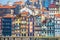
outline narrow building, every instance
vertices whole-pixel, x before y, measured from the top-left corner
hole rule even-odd
[[[60,33],[60,14],[55,14],[55,37],[59,37]]]
[[[13,15],[8,14],[2,17],[2,36],[11,36],[12,34],[12,23]]]

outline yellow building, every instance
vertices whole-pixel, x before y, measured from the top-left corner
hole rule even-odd
[[[28,31],[28,16],[27,18],[28,12],[24,12],[18,15],[17,16],[14,21],[14,35],[12,36],[29,36],[27,35]]]

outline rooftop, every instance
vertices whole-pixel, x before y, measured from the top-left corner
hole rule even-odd
[[[50,4],[49,7],[50,8],[56,8],[58,7],[54,4]]]
[[[0,8],[15,8],[15,6],[11,6],[7,5],[3,6],[4,5],[1,6],[0,4]]]
[[[14,2],[14,4],[17,4],[15,5],[20,4],[20,5],[24,3],[21,1],[18,2]]]
[[[4,16],[3,17],[9,18],[13,18],[15,17],[11,14],[7,14]]]

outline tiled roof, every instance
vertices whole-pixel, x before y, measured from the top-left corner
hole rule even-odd
[[[49,7],[50,8],[56,8],[58,7],[54,4],[50,4]]]
[[[23,12],[20,14],[26,14],[27,16],[28,12]]]
[[[13,3],[17,5],[18,4],[23,4],[23,2],[21,1]]]
[[[15,6],[11,6],[5,5],[7,6],[0,6],[0,8],[15,8]]]
[[[39,0],[30,0],[33,2],[37,2]]]
[[[4,16],[3,17],[9,18],[13,18],[15,17],[11,14],[7,14]]]

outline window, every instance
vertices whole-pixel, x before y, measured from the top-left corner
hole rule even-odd
[[[57,20],[56,16],[55,19],[56,20]]]
[[[55,10],[55,8],[52,9]]]
[[[58,11],[54,12],[57,13],[58,13]]]
[[[57,8],[54,9],[57,10]]]
[[[55,25],[55,28],[60,28],[60,25]]]
[[[20,27],[15,27],[15,29],[20,29]]]
[[[23,35],[26,36],[26,34]]]
[[[38,32],[39,31],[35,31],[36,35]]]
[[[30,22],[30,25],[34,24],[32,23],[34,22]]]
[[[15,38],[12,39],[15,40]]]
[[[10,25],[12,23],[6,23],[6,25]]]
[[[17,21],[18,21],[18,19],[14,19]]]
[[[23,20],[26,20],[26,17],[23,17]]]
[[[59,2],[56,2],[56,5],[59,5]]]
[[[17,35],[16,33],[16,36],[20,36],[19,32]]]
[[[3,39],[5,40],[5,38]]]
[[[57,24],[60,24],[60,21],[57,21]]]
[[[55,18],[54,17],[53,13],[51,16],[50,14],[51,18]]]
[[[52,11],[49,12],[52,13]]]
[[[60,18],[55,18],[55,20],[60,20]]]
[[[25,25],[21,25],[22,28],[27,26]]]
[[[22,29],[22,31],[26,31],[26,29]]]
[[[18,25],[18,23],[14,24],[17,25]]]
[[[52,8],[49,9],[52,10]]]
[[[22,36],[24,36],[23,33]]]
[[[9,38],[6,39],[9,40]]]
[[[22,36],[26,36],[26,34],[22,34]]]
[[[22,24],[26,24],[26,21],[21,21]]]
[[[21,25],[21,23],[18,24]]]

